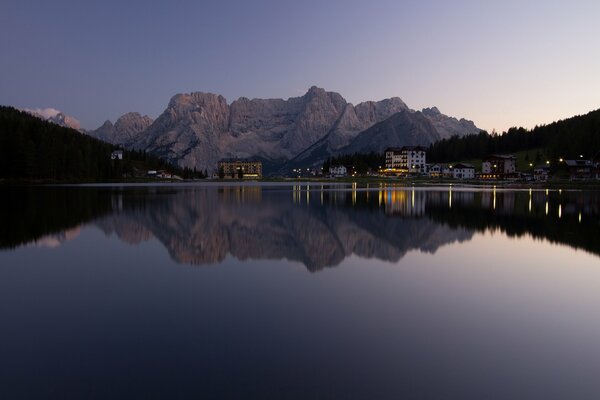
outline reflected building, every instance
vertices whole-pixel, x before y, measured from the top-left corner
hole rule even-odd
[[[57,246],[67,240],[76,240],[80,228],[91,223],[109,236],[114,235],[132,246],[149,241],[156,241],[166,248],[171,258],[179,263],[199,265],[217,264],[230,256],[240,259],[272,260],[287,259],[303,263],[311,272],[338,265],[346,258],[352,256],[397,262],[409,251],[434,252],[443,245],[470,240],[478,231],[499,230],[510,236],[528,235],[600,254],[600,245],[596,239],[600,230],[600,194],[592,191],[499,190],[444,187],[430,189],[379,185],[373,187],[304,184],[292,186],[245,185],[219,186],[166,186],[83,189],[39,189],[13,192],[10,207],[3,210],[3,221],[14,221],[13,226],[27,226],[29,230],[3,230],[0,242],[1,248],[11,248],[28,243]],[[37,213],[30,212],[33,200]]]

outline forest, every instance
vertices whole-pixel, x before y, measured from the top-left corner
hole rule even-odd
[[[12,107],[0,106],[0,180],[17,181],[54,182],[90,182],[118,180],[145,176],[148,170],[165,170],[184,178],[201,178],[205,176],[205,172],[199,172],[187,168],[183,169],[142,151],[123,150],[123,160],[111,160],[111,153],[119,148],[111,144],[98,140],[76,130],[45,121]]]
[[[501,134],[482,131],[478,134],[460,137],[456,136],[433,143],[428,148],[426,157],[428,163],[446,163],[477,159],[481,159],[492,154],[507,154],[530,150],[535,151],[536,159],[531,161],[540,162],[542,152],[545,159],[578,159],[583,158],[596,160],[600,159],[600,109],[583,115],[573,117],[546,125],[537,126],[531,130],[513,127]],[[349,173],[366,174],[369,170],[375,172],[382,166],[385,168],[385,155],[377,153],[362,154],[357,153],[330,157],[323,163],[323,172],[328,174],[330,166],[343,165],[349,169]]]
[[[365,174],[370,171],[376,172],[381,168],[385,168],[385,154],[371,152],[371,153],[362,154],[358,153],[329,157],[323,164],[323,173],[328,175],[330,167],[341,165],[348,167],[348,174],[356,173],[360,175]]]
[[[476,135],[452,138],[439,141],[430,145],[427,154],[427,162],[452,162],[473,159],[480,159],[491,154],[503,154],[521,151],[538,149],[551,159],[573,159],[578,158],[595,159],[600,155],[600,109],[583,115],[570,118],[528,130],[523,128],[511,128],[502,134],[482,132]]]

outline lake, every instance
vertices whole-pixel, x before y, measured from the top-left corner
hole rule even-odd
[[[0,242],[0,397],[4,399],[226,398],[327,399],[397,399],[401,398],[486,399],[599,399],[600,393],[600,191],[450,187],[312,184],[207,184],[0,188],[2,199]]]

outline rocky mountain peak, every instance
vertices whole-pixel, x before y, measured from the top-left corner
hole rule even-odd
[[[206,92],[181,93],[172,97],[163,113],[154,121],[137,113],[124,114],[112,127],[107,123],[93,133],[99,138],[130,147],[144,150],[183,166],[214,171],[218,159],[230,157],[263,159],[266,164],[281,166],[294,162],[304,165],[319,163],[325,158],[347,150],[358,151],[376,151],[389,145],[416,144],[428,144],[432,141],[456,134],[461,135],[479,132],[471,121],[459,120],[443,115],[435,107],[418,112],[413,111],[398,96],[378,101],[366,101],[353,106],[338,93],[330,91],[312,85],[304,95],[285,99],[252,99],[241,97],[229,104],[223,96]],[[376,129],[370,130],[377,123]]]
[[[102,128],[106,129],[109,128],[113,128],[114,125],[113,124],[110,120],[106,120],[101,126],[99,129]]]
[[[324,94],[326,93],[325,89],[317,87],[315,84],[308,89],[306,96],[311,96],[320,94]]]
[[[23,111],[27,112],[32,115],[39,118],[56,124],[62,126],[78,130],[81,130],[80,122],[76,118],[69,116],[65,114],[59,110],[52,108],[46,108],[42,109],[38,108],[39,109],[24,109]]]
[[[153,123],[153,119],[146,115],[142,116],[142,115],[136,112],[130,112],[122,116],[115,122],[114,127],[117,132],[119,136],[124,136],[131,140],[135,139],[136,135],[142,132],[146,129]]]
[[[171,98],[168,108],[177,108],[194,107],[207,106],[217,104],[221,104],[228,105],[225,99],[223,96],[208,92],[193,92],[189,93],[183,93],[177,94]]]
[[[435,107],[425,108],[422,111],[422,113],[426,115],[433,116],[441,115],[441,113],[438,108],[434,106]]]
[[[95,130],[88,132],[90,135],[113,144],[125,146],[132,146],[140,139],[143,132],[151,125],[153,121],[150,117],[142,115],[136,112],[131,112],[125,114],[118,118],[114,125],[110,120],[106,120],[102,126]]]

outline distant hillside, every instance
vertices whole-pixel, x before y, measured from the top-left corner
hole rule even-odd
[[[64,127],[41,119],[11,107],[0,106],[0,180],[51,181],[98,181],[116,179],[122,179],[124,175],[132,176],[143,174],[149,169],[164,169],[183,176],[190,176],[192,171],[179,168],[155,157],[142,152],[124,151],[123,160],[111,160],[111,153],[118,147],[90,137],[74,129]]]
[[[598,158],[600,154],[600,109],[583,115],[570,118],[542,126],[538,126],[531,130],[527,130],[523,128],[511,128],[501,135],[482,132],[477,135],[461,137],[455,136],[449,139],[444,139],[431,145],[427,155],[428,161],[439,162],[448,162],[460,160],[481,158],[494,153],[512,153],[525,150],[540,149],[549,157],[554,160],[561,158],[577,158],[581,155],[585,158]]]

